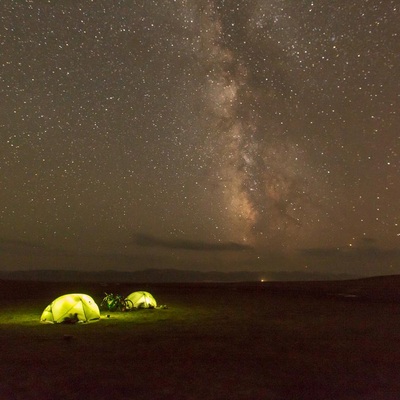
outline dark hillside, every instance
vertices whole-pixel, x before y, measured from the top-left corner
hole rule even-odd
[[[222,283],[204,282],[182,283],[114,282],[107,283],[91,282],[58,282],[24,281],[0,280],[0,299],[12,299],[41,298],[45,297],[52,298],[67,293],[88,293],[98,297],[102,296],[105,291],[127,295],[136,290],[144,290],[162,292],[206,292],[210,291],[235,292],[258,292],[264,295],[299,297],[334,297],[351,300],[400,302],[400,275],[393,275],[360,279],[333,281],[263,282],[240,282]]]

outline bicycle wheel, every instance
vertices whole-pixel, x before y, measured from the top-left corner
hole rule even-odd
[[[125,301],[125,310],[128,311],[132,310],[134,308],[133,303],[131,300],[127,299],[123,300]]]

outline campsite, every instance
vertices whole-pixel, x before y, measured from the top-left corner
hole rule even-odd
[[[0,399],[111,399],[234,399],[279,399],[392,400],[400,398],[400,310],[399,277],[385,277],[361,280],[330,282],[301,282],[162,284],[123,283],[119,284],[0,281],[1,314],[0,329],[1,356],[0,361]],[[154,308],[112,313],[102,310],[98,322],[78,324],[44,324],[39,321],[44,310],[55,298],[68,293],[83,293],[89,295],[99,304],[106,290],[126,294],[141,289],[153,294],[158,304],[167,304],[165,308]]]

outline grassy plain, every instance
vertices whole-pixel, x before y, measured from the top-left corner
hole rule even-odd
[[[392,400],[400,398],[400,300],[397,294],[399,281],[391,279],[363,281],[308,283],[140,285],[134,283],[115,285],[0,281],[1,318],[0,323],[0,399],[12,400],[51,399],[129,399],[142,400],[175,399],[288,400],[293,399],[334,400]],[[89,293],[99,305],[104,291],[127,295],[134,290],[149,290],[160,304],[166,304],[169,308],[119,313],[102,312],[102,318],[98,323],[71,325],[47,325],[38,323],[41,313],[52,300],[65,293]],[[388,297],[387,284],[394,294]]]

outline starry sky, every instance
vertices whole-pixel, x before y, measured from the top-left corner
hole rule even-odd
[[[0,266],[3,270],[24,269],[121,269],[169,268],[226,271],[249,270],[303,270],[366,275],[400,273],[400,114],[400,53],[399,2],[392,0],[90,0],[2,0],[0,7]]]

